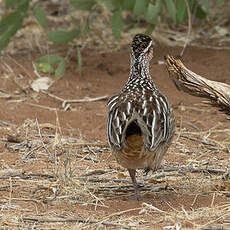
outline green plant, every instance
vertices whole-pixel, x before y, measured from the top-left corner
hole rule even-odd
[[[81,54],[81,52],[79,47],[77,44],[77,39],[81,36],[86,36],[89,30],[89,22],[87,19],[84,26],[80,28],[80,25],[77,20],[73,17],[72,16],[72,20],[74,24],[74,28],[73,29],[68,31],[59,29],[50,31],[46,29],[46,33],[48,40],[54,43],[59,44],[70,44],[70,47],[65,57],[64,57],[57,55],[47,55],[40,58],[36,61],[36,65],[37,69],[43,72],[48,73],[55,73],[56,78],[57,77],[62,77],[65,71],[65,62],[68,58],[72,51],[76,48],[77,50],[78,69],[81,74],[82,59]],[[37,5],[34,8],[34,13],[35,17],[40,25],[45,29],[46,25],[46,16],[43,10]]]
[[[112,14],[110,21],[110,25],[115,38],[119,39],[122,31],[134,26],[144,26],[147,33],[151,33],[155,26],[164,21],[176,25],[183,23],[188,19],[188,8],[193,16],[201,20],[205,19],[209,11],[211,0],[69,0],[70,6],[76,9],[88,11],[90,16],[91,10],[100,5],[107,8]],[[68,31],[59,29],[51,31],[47,29],[47,18],[45,13],[39,5],[39,1],[33,5],[31,0],[5,0],[5,7],[13,10],[3,17],[0,22],[0,52],[7,46],[10,40],[21,27],[24,19],[27,15],[28,10],[31,8],[34,16],[45,32],[49,41],[58,44],[69,44],[70,46],[65,57],[57,55],[47,55],[40,58],[36,61],[36,65],[39,70],[46,73],[54,73],[56,77],[62,77],[65,71],[65,63],[73,49],[77,49],[78,70],[81,72],[82,61],[81,52],[77,42],[80,36],[86,36],[90,29],[89,18],[85,21],[84,26],[80,26],[77,20],[73,16],[72,19],[75,28]],[[133,18],[133,22],[128,24],[124,24],[123,12],[127,12],[128,11]],[[223,4],[224,0],[217,0],[216,4]]]
[[[87,19],[83,28],[73,16],[72,19],[74,25],[73,29],[68,31],[59,29],[55,30],[47,30],[47,18],[45,13],[38,3],[31,6],[33,14],[37,21],[45,31],[48,40],[54,43],[59,44],[70,44],[70,47],[65,57],[60,56],[55,54],[53,55],[47,55],[39,58],[36,62],[36,68],[40,71],[47,73],[54,73],[56,77],[62,77],[65,71],[65,62],[68,58],[73,49],[77,49],[76,53],[78,62],[78,69],[80,73],[81,71],[82,60],[80,48],[77,44],[77,39],[81,36],[86,36],[89,30],[89,22]],[[8,44],[10,40],[21,27],[23,20],[27,15],[31,0],[21,0],[17,1],[13,0],[5,0],[5,7],[13,10],[1,19],[0,24],[0,51],[2,51]]]
[[[90,11],[93,7],[100,4],[104,6],[112,12],[111,21],[110,25],[114,35],[116,38],[120,38],[121,31],[128,27],[123,23],[122,11],[129,11],[133,17],[137,25],[141,22],[145,22],[145,25],[148,32],[151,32],[154,28],[157,25],[161,22],[164,21],[178,25],[184,22],[188,19],[187,6],[188,4],[189,9],[193,16],[202,20],[205,19],[209,11],[210,5],[211,0],[70,0],[71,5],[77,9],[86,10]],[[218,0],[216,4],[223,4],[223,0]]]
[[[15,34],[21,26],[24,18],[26,17],[29,4],[30,0],[12,1],[14,0],[5,0],[5,4],[6,8],[14,7],[15,10],[12,12],[4,16],[3,17],[0,22],[0,51],[4,49],[8,44],[10,40]]]

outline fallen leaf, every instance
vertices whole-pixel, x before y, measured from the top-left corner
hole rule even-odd
[[[34,91],[39,92],[41,90],[46,90],[52,85],[53,81],[51,78],[47,77],[42,77],[40,78],[39,78],[33,81],[31,85],[31,87]]]

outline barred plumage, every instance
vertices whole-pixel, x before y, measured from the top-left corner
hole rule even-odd
[[[138,34],[134,38],[131,47],[131,62],[130,73],[128,81],[125,85],[120,94],[113,97],[109,100],[108,105],[109,110],[107,122],[107,129],[108,141],[118,163],[127,168],[133,183],[137,200],[140,196],[135,175],[136,169],[155,170],[159,167],[163,157],[168,148],[171,143],[175,128],[174,115],[168,100],[157,88],[153,82],[149,72],[149,62],[153,55],[153,51],[152,40],[148,35]]]

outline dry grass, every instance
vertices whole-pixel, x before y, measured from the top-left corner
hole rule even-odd
[[[107,144],[96,141],[77,139],[63,135],[56,108],[51,108],[56,114],[56,125],[48,123],[41,123],[37,120],[25,120],[23,124],[17,126],[0,120],[0,181],[0,225],[2,229],[153,229],[157,226],[161,229],[207,229],[211,226],[221,226],[223,230],[230,226],[230,206],[229,201],[230,185],[228,173],[229,163],[230,135],[230,129],[215,123],[211,129],[202,131],[192,123],[186,124],[182,122],[172,145],[161,169],[145,177],[140,171],[138,177],[144,201],[139,202],[131,200],[133,193],[132,184],[125,169],[119,167],[112,157]],[[134,34],[143,30],[132,29],[127,33],[122,34],[122,40],[115,41],[109,28],[104,26],[108,23],[108,16],[105,11],[102,18],[100,14],[95,15],[93,27],[89,37],[78,43],[85,47],[96,47],[103,52],[110,52],[130,43],[131,38]],[[49,53],[48,45],[39,26],[30,18],[25,23],[23,28],[11,42],[6,52],[13,53],[27,52],[38,48],[42,54]],[[186,27],[180,32],[161,24],[152,34],[155,39],[170,45],[183,45],[187,35]],[[199,40],[205,31],[208,31],[209,38],[220,41],[220,45],[224,45],[230,39],[218,34],[218,30],[212,29],[208,25],[197,29],[196,37],[193,32],[190,39],[190,44],[202,45]],[[208,112],[208,109],[197,105],[185,106],[180,110]],[[2,93],[2,97],[18,100],[24,100],[21,96],[16,96],[7,92]],[[63,18],[57,16],[53,25],[59,25]],[[221,27],[225,18],[218,16],[218,23]],[[192,127],[193,132],[185,128],[185,124]],[[23,92],[27,90],[23,85],[18,85]],[[9,68],[8,72],[15,78],[14,73]],[[66,22],[70,19],[70,15],[66,15]],[[76,17],[83,18],[79,13]],[[54,17],[48,18],[54,21]],[[215,230],[219,228],[211,228]]]
[[[230,140],[229,134],[230,130],[226,129],[221,130],[216,127],[204,132],[189,132],[181,128],[178,133],[170,152],[172,154],[190,154],[194,151],[200,152],[195,158],[187,159],[186,164],[164,163],[161,169],[149,176],[140,175],[138,179],[142,188],[142,195],[147,198],[133,208],[128,206],[119,212],[115,211],[105,215],[104,210],[108,209],[114,201],[128,202],[133,193],[133,189],[129,179],[124,169],[119,168],[115,161],[108,160],[110,152],[106,143],[92,142],[62,136],[62,130],[59,124],[57,115],[56,127],[50,124],[39,124],[38,120],[27,120],[20,126],[1,125],[0,131],[4,134],[0,141],[6,145],[1,155],[4,160],[0,174],[1,183],[0,190],[0,197],[1,210],[0,225],[9,228],[17,227],[21,229],[33,228],[73,228],[77,229],[112,228],[147,228],[151,226],[162,225],[167,229],[181,229],[181,225],[199,229],[218,224],[222,226],[228,225],[230,218],[230,208],[229,201],[221,204],[220,200],[228,200],[230,185],[227,174],[228,162],[225,157],[221,160],[215,160],[215,154],[221,152],[229,152]],[[182,201],[179,205],[165,200],[165,205],[154,205],[147,197],[156,196],[171,196],[172,194],[181,197]],[[221,133],[225,136],[224,141],[218,141],[215,137],[217,133]],[[198,197],[202,197],[210,203],[199,204]],[[89,216],[85,208],[89,211],[93,209],[97,212]],[[78,207],[78,214],[74,214],[73,207]],[[10,159],[12,153],[16,155],[15,159]],[[185,147],[189,143],[190,147],[189,152]],[[189,201],[190,203],[183,204],[183,200]],[[64,207],[70,207],[69,213]],[[187,136],[194,139],[189,141]],[[198,141],[204,139],[206,143]]]

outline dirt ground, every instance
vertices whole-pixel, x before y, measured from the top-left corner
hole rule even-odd
[[[164,159],[162,168],[146,176],[140,170],[137,177],[142,189],[142,201],[133,200],[133,191],[130,179],[125,169],[119,166],[111,155],[106,138],[107,99],[91,102],[70,103],[67,110],[63,109],[61,100],[57,98],[68,99],[83,99],[114,95],[119,91],[127,80],[129,72],[129,49],[125,46],[120,52],[101,53],[88,49],[83,52],[83,60],[82,75],[78,73],[74,56],[67,64],[65,76],[60,79],[50,76],[55,82],[46,92],[34,92],[29,85],[37,78],[31,61],[40,56],[36,52],[26,55],[2,56],[0,64],[0,199],[0,221],[1,229],[209,229],[214,226],[230,226],[230,182],[226,174],[230,161],[230,122],[228,117],[217,109],[203,103],[202,99],[193,97],[177,90],[169,78],[165,65],[159,63],[167,53],[177,56],[182,48],[155,47],[155,56],[151,63],[151,75],[158,88],[167,95],[175,111],[177,131],[173,143]],[[230,50],[222,50],[187,47],[183,59],[184,64],[190,69],[204,77],[230,84]],[[65,52],[64,48],[58,53]]]

